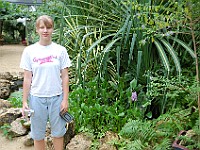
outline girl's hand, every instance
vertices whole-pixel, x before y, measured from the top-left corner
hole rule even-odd
[[[60,109],[62,113],[64,113],[68,111],[68,101],[64,100],[62,100],[61,104],[60,108],[61,107]]]
[[[24,118],[25,115],[24,109],[25,111],[25,109],[29,109],[28,104],[27,103],[23,103],[22,111],[22,115]]]

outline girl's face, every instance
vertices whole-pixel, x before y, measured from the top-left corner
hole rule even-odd
[[[40,40],[45,41],[50,41],[51,39],[51,37],[53,32],[53,28],[54,27],[45,25],[44,21],[40,20],[40,21],[37,27],[36,26],[36,31],[40,37]]]

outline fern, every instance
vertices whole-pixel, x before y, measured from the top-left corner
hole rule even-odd
[[[125,124],[125,125],[122,129],[119,134],[120,135],[125,138],[129,138],[131,141],[135,141],[134,142],[130,144],[133,145],[138,145],[138,143],[141,147],[142,149],[145,143],[147,143],[152,140],[152,137],[153,139],[155,133],[152,126],[151,122],[139,120],[129,120],[129,122]],[[139,142],[140,140],[143,144],[140,145]]]
[[[136,141],[131,141],[131,142],[127,144],[127,149],[130,150],[144,150],[145,147],[144,146],[141,141],[142,140],[134,140]]]
[[[171,145],[174,138],[180,130],[189,129],[192,125],[191,121],[194,114],[191,114],[191,108],[190,108],[182,110],[180,109],[172,109],[174,110],[162,115],[156,119],[150,121],[142,120],[130,120],[126,123],[122,129],[119,134],[122,138],[123,139],[124,138],[126,144],[123,144],[123,149],[133,150],[137,149],[138,150],[142,149],[143,150],[158,150],[167,149],[165,150],[171,149]],[[200,131],[198,127],[198,120],[197,122],[193,129],[199,136],[200,132]],[[198,147],[199,149],[197,142],[196,145],[192,145],[194,141],[190,141],[191,145],[188,145],[188,148],[194,148]]]
[[[184,141],[185,139],[186,147],[189,149],[200,149],[200,143],[196,142],[198,141],[198,136],[200,136],[199,121],[197,118],[196,123],[190,132],[188,132],[188,136],[181,137],[183,138]]]
[[[153,150],[163,150],[163,148],[166,150],[171,150],[171,140],[166,138],[165,138],[161,140],[160,139],[160,143],[155,143],[154,148],[153,146]]]

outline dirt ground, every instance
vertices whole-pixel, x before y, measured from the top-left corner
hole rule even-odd
[[[0,45],[0,72],[5,72],[18,73],[23,71],[23,70],[19,68],[20,61],[21,55],[25,46],[19,44],[17,45]],[[0,131],[0,150],[34,150],[33,146],[31,147],[25,147],[23,143],[25,139],[23,138],[25,137],[21,137],[10,140],[6,138],[5,137]]]
[[[25,46],[19,44],[17,45],[0,45],[0,72],[22,72],[23,70],[19,68],[20,61],[21,55]]]
[[[34,150],[34,147],[33,146],[27,147],[26,145],[25,147],[23,143],[25,139],[23,138],[25,137],[21,137],[15,138],[11,140],[7,139],[5,136],[4,137],[2,133],[0,133],[0,150]]]

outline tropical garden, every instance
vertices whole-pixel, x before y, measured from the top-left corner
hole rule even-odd
[[[34,23],[37,16],[44,14],[51,15],[55,22],[55,28],[53,36],[54,41],[66,47],[72,61],[73,65],[70,69],[70,94],[69,98],[70,106],[69,111],[74,115],[76,123],[76,133],[82,132],[92,135],[94,139],[91,149],[97,149],[98,145],[96,141],[104,135],[106,131],[111,131],[117,133],[121,139],[112,143],[120,150],[151,150],[172,149],[172,143],[178,137],[183,142],[188,149],[200,149],[200,103],[199,70],[200,42],[200,2],[196,0],[99,0],[49,0],[40,5],[34,5],[35,10],[30,10],[30,6],[13,4],[4,1],[0,1],[0,10],[1,14],[0,19],[1,30],[0,34],[9,41],[9,31],[7,27],[16,25],[16,19],[20,17],[27,18],[26,31],[26,39],[29,44],[36,42],[38,39],[34,29]],[[19,94],[14,98],[10,99],[13,103],[14,107],[21,107],[21,100]],[[184,136],[177,137],[179,131],[192,131],[194,136],[190,137]]]

